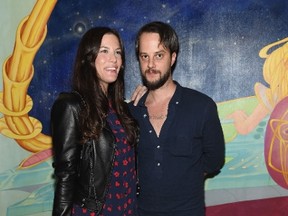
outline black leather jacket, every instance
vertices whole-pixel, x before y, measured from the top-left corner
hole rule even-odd
[[[70,215],[74,202],[88,209],[93,210],[97,213],[101,210],[105,200],[105,197],[114,163],[115,147],[115,138],[109,126],[104,128],[98,142],[92,140],[84,144],[80,144],[80,139],[81,135],[78,124],[78,115],[82,105],[81,97],[75,93],[61,93],[53,105],[51,113],[51,121],[52,137],[54,156],[54,163],[56,182],[53,210],[53,216],[66,216]]]

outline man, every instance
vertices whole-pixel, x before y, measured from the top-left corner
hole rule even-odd
[[[136,40],[136,51],[140,66],[143,82],[148,90],[140,100],[136,106],[129,104],[133,116],[137,119],[140,127],[140,140],[138,148],[138,172],[140,187],[140,193],[138,201],[138,210],[139,216],[205,216],[204,191],[205,176],[218,173],[224,163],[224,140],[215,102],[207,96],[197,91],[180,86],[177,82],[172,80],[172,69],[175,64],[179,48],[178,37],[170,25],[160,22],[153,22],[145,25],[139,30]]]

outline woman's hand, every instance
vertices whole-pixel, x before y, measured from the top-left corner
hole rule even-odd
[[[140,85],[138,85],[134,91],[131,97],[131,101],[135,101],[133,103],[134,106],[137,106],[138,103],[141,98],[147,91],[148,90],[146,86]]]

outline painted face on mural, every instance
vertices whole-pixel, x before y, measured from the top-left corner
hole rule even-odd
[[[100,81],[100,84],[104,91],[106,92],[109,84],[115,82],[118,76],[119,71],[122,65],[122,59],[121,55],[122,51],[120,47],[120,44],[118,39],[115,35],[111,34],[105,34],[102,39],[98,54],[95,60],[95,66],[97,71],[97,75]]]
[[[168,81],[166,80],[172,79],[171,68],[175,61],[176,57],[176,53],[170,54],[170,51],[163,46],[160,42],[159,34],[155,33],[143,33],[140,38],[139,43],[139,59],[143,82],[148,89],[153,90],[157,89],[164,85]]]

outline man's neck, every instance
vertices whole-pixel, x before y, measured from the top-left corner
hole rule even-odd
[[[170,100],[174,94],[174,93],[176,89],[176,85],[173,81],[172,79],[169,79],[164,85],[159,88],[155,90],[149,90],[149,92],[146,101],[146,105],[152,104],[154,103],[158,103],[167,100],[171,101]]]

